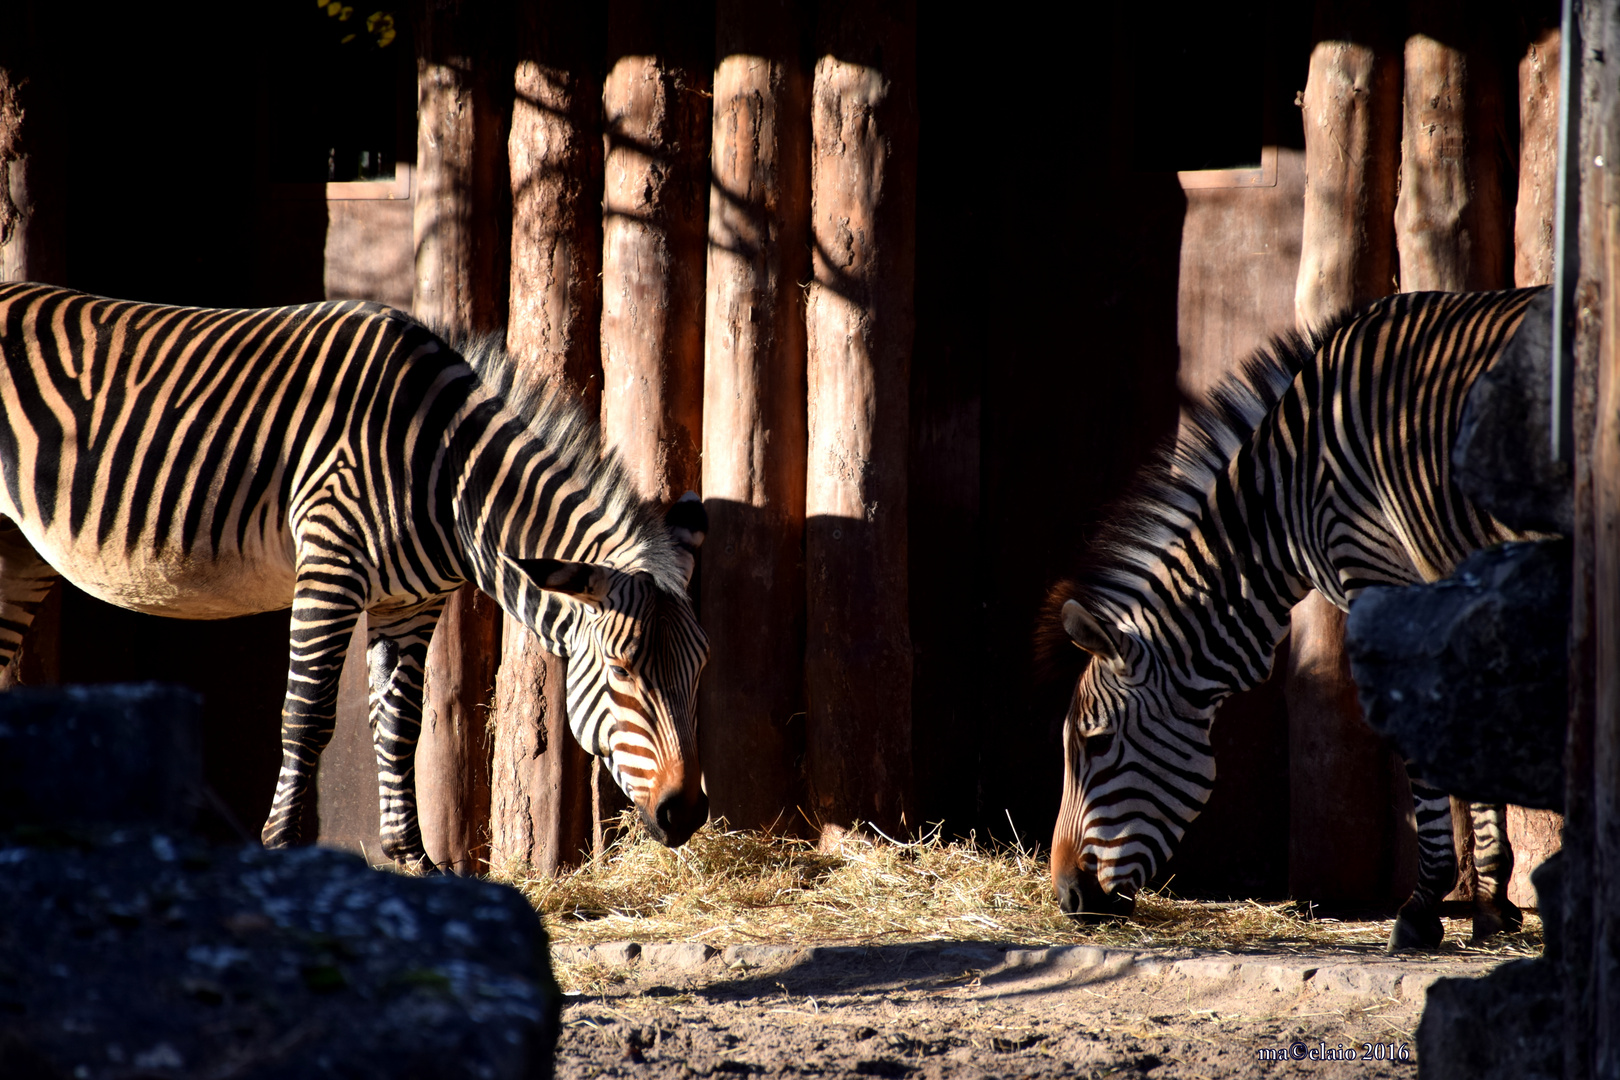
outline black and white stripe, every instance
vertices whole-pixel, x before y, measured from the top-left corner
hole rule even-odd
[[[1519,537],[1471,504],[1451,480],[1450,456],[1468,389],[1515,332],[1535,291],[1397,294],[1345,319],[1312,342],[1282,339],[1217,392],[1211,406],[1187,418],[1176,445],[1093,547],[1093,566],[1053,590],[1041,625],[1045,640],[1070,640],[1093,656],[1078,679],[1065,725],[1065,789],[1053,847],[1053,881],[1064,910],[1080,914],[1128,913],[1134,893],[1162,867],[1211,792],[1215,774],[1209,727],[1219,701],[1266,678],[1294,605],[1314,588],[1345,610],[1366,586],[1436,580],[1477,549]],[[1420,841],[1420,883],[1401,913],[1391,945],[1438,944],[1438,904],[1457,874],[1447,797],[1412,778]],[[1475,933],[1511,925],[1517,914],[1504,895],[1511,863],[1499,808],[1476,808],[1475,823],[1492,855],[1479,865],[1483,909]]]
[[[263,839],[272,847],[305,839],[317,758],[332,733],[338,677],[354,625],[366,613],[372,717],[379,765],[384,848],[400,862],[429,867],[417,821],[412,760],[420,726],[428,638],[451,591],[471,580],[566,657],[571,725],[585,747],[602,755],[661,840],[680,844],[705,817],[692,705],[708,646],[684,592],[705,525],[700,502],[678,502],[667,523],[641,500],[584,415],[541,385],[526,385],[500,345],[486,340],[455,349],[400,312],[374,304],[337,302],[263,311],[187,309],[107,300],[45,285],[0,284],[0,666],[9,661],[42,598],[59,575],[120,607],[198,620],[292,607],[281,777]]]

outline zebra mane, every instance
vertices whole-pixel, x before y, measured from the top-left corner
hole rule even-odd
[[[685,592],[684,576],[677,562],[670,530],[657,503],[642,497],[613,447],[604,447],[599,424],[587,414],[567,385],[558,379],[523,371],[518,360],[507,351],[501,333],[459,337],[439,335],[473,370],[480,382],[499,397],[504,405],[523,420],[532,435],[571,467],[583,486],[597,495],[610,519],[630,521],[628,548],[610,553],[612,566],[651,573],[660,590],[678,595]]]
[[[1046,678],[1076,677],[1088,657],[1072,645],[1061,620],[1061,606],[1072,598],[1095,613],[1098,594],[1118,595],[1158,563],[1163,553],[1204,513],[1203,499],[1212,484],[1279,401],[1297,374],[1313,361],[1317,351],[1345,320],[1342,316],[1305,336],[1293,331],[1277,334],[1216,385],[1205,402],[1183,409],[1177,434],[1142,467],[1124,494],[1108,508],[1075,573],[1051,586],[1038,611],[1034,645],[1037,670]]]

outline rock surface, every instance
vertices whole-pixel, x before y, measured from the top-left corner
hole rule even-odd
[[[194,696],[162,687],[102,687],[0,694],[0,1076],[9,1079],[222,1077],[251,1080],[459,1078],[497,1080],[551,1076],[562,998],[551,976],[547,939],[537,914],[516,890],[484,882],[444,877],[421,879],[372,870],[357,856],[329,850],[213,846],[184,829],[201,787]]]
[[[1348,620],[1347,649],[1364,713],[1373,729],[1387,736],[1430,784],[1472,801],[1562,810],[1563,749],[1566,718],[1571,547],[1566,540],[1501,545],[1465,559],[1452,577],[1429,585],[1369,588],[1354,603]]]

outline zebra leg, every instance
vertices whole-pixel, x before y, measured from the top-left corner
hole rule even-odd
[[[15,522],[0,516],[0,671],[9,666],[40,607],[60,576],[35,550]]]
[[[447,598],[439,597],[427,604],[399,613],[372,611],[369,616],[368,659],[370,694],[370,719],[378,767],[380,832],[383,851],[400,866],[432,873],[437,868],[424,849],[416,798],[414,756],[422,723],[425,662],[430,638]]]
[[[1389,952],[1405,949],[1435,950],[1443,940],[1444,932],[1439,913],[1441,899],[1457,884],[1458,868],[1452,831],[1449,795],[1423,783],[1408,768],[1416,819],[1419,861],[1418,880],[1411,896],[1400,909],[1388,943]]]
[[[300,576],[292,608],[288,686],[282,715],[282,764],[271,811],[261,836],[266,847],[276,848],[314,842],[317,823],[315,781],[319,757],[332,736],[335,721],[339,679],[349,643],[360,612],[358,597],[363,594],[363,583],[345,583],[334,575],[320,578]]]
[[[1516,931],[1523,925],[1522,911],[1508,899],[1507,891],[1514,867],[1514,858],[1507,834],[1505,806],[1474,803],[1469,806],[1474,841],[1474,862],[1476,874],[1472,944],[1479,945],[1498,933]]]

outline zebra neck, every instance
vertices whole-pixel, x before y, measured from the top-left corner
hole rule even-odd
[[[1277,645],[1288,632],[1290,609],[1309,592],[1311,586],[1294,573],[1276,568],[1278,544],[1250,527],[1269,520],[1263,508],[1250,507],[1243,491],[1251,486],[1234,482],[1246,455],[1214,481],[1199,510],[1132,545],[1122,565],[1093,587],[1099,602],[1139,646],[1154,656],[1188,708],[1206,720],[1225,696],[1257,685],[1269,675]]]

